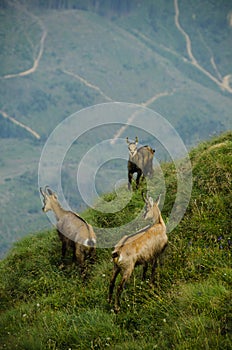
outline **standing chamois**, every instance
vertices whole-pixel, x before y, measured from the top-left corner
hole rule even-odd
[[[131,185],[134,172],[135,173],[137,173],[136,182],[136,188],[138,188],[141,176],[146,177],[146,176],[150,176],[150,178],[153,174],[153,159],[155,151],[154,149],[153,149],[149,146],[143,146],[138,149],[137,147],[138,141],[138,137],[136,137],[134,142],[129,142],[129,140],[127,136],[126,141],[128,145],[129,153],[129,158],[127,167],[128,169],[128,189],[131,189]]]
[[[95,256],[96,244],[96,236],[91,225],[87,223],[84,219],[74,212],[63,209],[59,202],[56,194],[50,189],[46,186],[44,190],[40,189],[43,199],[44,205],[42,209],[45,212],[51,210],[54,212],[57,222],[56,228],[60,239],[62,243],[62,259],[64,259],[66,253],[67,247],[71,247],[73,250],[73,260],[78,262],[82,274],[85,268],[85,262],[87,258],[93,261]]]
[[[158,207],[160,199],[160,195],[154,203],[151,197],[146,196],[144,199],[146,204],[144,216],[144,219],[153,219],[153,224],[145,228],[134,234],[128,236],[124,236],[116,245],[112,254],[114,265],[114,269],[109,288],[109,302],[112,303],[112,297],[116,279],[119,273],[120,273],[122,277],[116,292],[114,309],[117,313],[120,308],[120,296],[123,290],[125,284],[129,279],[136,265],[143,265],[143,279],[145,279],[148,267],[148,263],[151,263],[152,267],[151,278],[151,283],[154,283],[155,270],[157,266],[157,259],[164,250],[167,245],[168,239],[166,233],[166,227],[161,215],[161,213]]]

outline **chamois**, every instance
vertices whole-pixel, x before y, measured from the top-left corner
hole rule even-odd
[[[60,239],[62,243],[62,261],[64,258],[66,253],[67,247],[71,247],[73,250],[73,261],[77,261],[80,267],[81,273],[85,272],[84,271],[86,258],[89,258],[93,262],[95,257],[96,245],[96,236],[91,225],[87,223],[84,219],[74,212],[63,209],[58,200],[56,193],[54,192],[46,186],[44,190],[40,187],[40,191],[43,197],[44,207],[41,209],[45,212],[51,210],[54,212],[57,222],[56,228]]]
[[[143,146],[138,149],[137,148],[138,141],[138,137],[136,137],[134,142],[129,142],[129,140],[127,136],[126,141],[128,145],[129,153],[129,158],[127,166],[128,170],[128,189],[131,189],[131,185],[134,172],[135,173],[137,173],[136,182],[136,188],[138,188],[141,176],[146,177],[146,176],[150,176],[150,178],[153,174],[153,159],[155,151],[154,149],[153,149],[149,146]]]
[[[152,267],[151,278],[151,283],[154,283],[155,270],[157,266],[157,259],[166,248],[168,240],[166,233],[166,227],[161,215],[161,213],[158,207],[160,199],[160,195],[154,203],[152,198],[147,196],[144,198],[146,205],[144,215],[144,220],[153,219],[153,224],[131,235],[123,237],[116,245],[112,253],[113,263],[114,261],[114,267],[109,289],[109,302],[112,303],[112,297],[116,279],[119,273],[120,273],[122,277],[116,292],[114,309],[117,313],[120,308],[120,296],[123,290],[125,284],[129,279],[136,265],[143,265],[143,279],[145,279],[148,267],[148,263],[151,263]]]

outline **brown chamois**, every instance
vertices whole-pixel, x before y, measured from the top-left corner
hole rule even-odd
[[[73,260],[77,262],[80,267],[81,273],[85,272],[84,271],[86,258],[89,258],[92,263],[95,257],[96,247],[96,236],[91,225],[87,223],[84,219],[74,212],[63,209],[58,200],[56,193],[54,192],[46,186],[44,191],[41,187],[40,191],[43,197],[44,205],[42,209],[45,213],[50,210],[54,212],[57,222],[56,228],[60,239],[62,243],[62,261],[64,258],[66,253],[67,247],[71,247],[73,250]]]
[[[154,203],[151,197],[146,196],[144,199],[146,204],[144,216],[144,219],[152,219],[154,223],[150,226],[148,226],[132,235],[124,236],[116,245],[112,254],[114,265],[114,269],[109,288],[109,302],[111,303],[116,279],[119,273],[120,273],[122,277],[116,292],[114,309],[117,313],[120,308],[120,296],[123,290],[125,284],[129,279],[136,265],[143,265],[143,279],[145,279],[149,262],[152,266],[151,279],[151,283],[154,283],[154,276],[158,258],[167,246],[168,238],[166,234],[166,227],[161,215],[161,213],[158,207],[160,198],[160,195]]]
[[[128,170],[128,189],[131,189],[131,185],[134,172],[135,173],[137,173],[136,182],[136,188],[138,188],[141,176],[145,177],[147,176],[152,177],[153,173],[153,159],[155,151],[154,149],[153,149],[149,146],[143,146],[138,149],[137,147],[138,141],[138,137],[136,137],[134,142],[129,142],[129,140],[127,136],[126,141],[128,145],[129,154],[129,158],[127,166]]]

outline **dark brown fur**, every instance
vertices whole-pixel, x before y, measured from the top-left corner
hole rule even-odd
[[[127,141],[129,152],[129,158],[127,166],[128,170],[128,189],[131,189],[132,180],[134,172],[135,173],[137,173],[136,182],[136,189],[137,187],[138,189],[141,176],[144,177],[148,177],[146,176],[152,177],[153,173],[153,159],[155,151],[154,149],[153,149],[149,146],[143,146],[138,149],[137,150],[138,138],[135,139],[135,142],[129,142],[128,138],[127,137]]]

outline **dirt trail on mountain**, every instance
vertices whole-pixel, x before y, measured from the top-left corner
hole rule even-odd
[[[140,104],[143,106],[147,107],[157,100],[158,99],[165,96],[169,96],[173,94],[176,90],[177,89],[173,89],[171,92],[167,91],[162,92],[157,94],[146,101],[146,102]]]
[[[108,101],[114,101],[111,97],[107,96],[97,85],[94,85],[79,75],[63,69],[62,72],[71,76],[77,79],[87,86],[88,87],[95,90],[96,91],[101,95]],[[132,122],[137,115],[138,115],[140,111],[138,111],[140,110],[136,111],[128,118],[127,123],[127,124],[121,127],[116,133],[111,141],[111,144],[114,144],[118,137],[120,137],[122,134]],[[146,107],[147,107],[153,103],[158,99],[165,96],[169,96],[174,93],[175,89],[171,91],[165,91],[157,94],[153,96],[146,101],[139,104],[140,105]]]
[[[9,79],[13,78],[26,76],[33,73],[37,70],[44,51],[44,45],[47,34],[47,31],[42,21],[37,17],[26,10],[24,8],[24,12],[25,12],[30,16],[34,18],[39,24],[42,30],[42,34],[39,45],[39,49],[37,57],[34,59],[33,66],[30,68],[24,71],[18,73],[10,74],[3,76],[2,79]],[[0,109],[0,114],[6,119],[7,119],[15,124],[20,127],[24,129],[37,139],[41,138],[39,134],[32,129],[26,125],[18,121],[14,118],[10,116],[5,112],[1,110]],[[13,5],[17,7],[17,3]],[[21,10],[21,7],[18,9]]]
[[[124,132],[132,122],[135,118],[135,117],[139,115],[140,111],[140,109],[138,109],[138,110],[131,114],[127,121],[127,124],[121,127],[114,135],[111,141],[111,144],[114,144],[116,141]],[[169,96],[173,94],[176,90],[175,88],[174,90],[170,91],[171,92],[166,91],[159,93],[150,98],[146,101],[142,103],[138,104],[142,107],[147,107],[156,101],[156,100],[165,96]]]
[[[93,84],[89,82],[85,79],[79,75],[66,70],[62,70],[62,72],[71,76],[77,79],[82,82],[82,83],[88,87],[92,88],[93,89],[99,93],[101,95],[107,100],[109,101],[113,101],[113,99],[106,95],[98,86]]]
[[[26,76],[35,72],[37,69],[39,65],[39,63],[43,54],[44,48],[44,43],[47,35],[47,31],[45,30],[42,35],[40,42],[40,46],[38,54],[34,61],[33,66],[30,68],[24,71],[17,73],[13,74],[9,74],[2,77],[5,79],[8,79],[17,77],[21,77]]]
[[[215,77],[205,69],[201,66],[194,56],[192,52],[192,49],[191,40],[189,36],[180,25],[179,20],[180,13],[179,11],[178,0],[174,0],[175,18],[175,24],[177,28],[181,33],[184,37],[186,42],[186,48],[188,56],[189,56],[190,62],[193,65],[219,86],[222,90],[226,90],[228,92],[232,93],[232,88],[229,84],[229,82],[231,74],[226,76],[220,80]]]
[[[39,140],[41,138],[40,135],[31,128],[24,124],[18,121],[14,118],[10,116],[5,112],[1,110],[0,109],[0,114],[6,119],[10,120],[10,121],[24,129],[37,139]]]
[[[228,91],[229,88],[231,92],[232,90],[230,86],[230,81],[232,81],[232,74],[227,74],[229,75],[224,76],[222,81],[223,85],[226,89]]]
[[[13,74],[9,74],[2,77],[5,79],[8,79],[17,77],[21,77],[26,76],[33,73],[37,70],[44,51],[44,45],[47,34],[47,31],[42,21],[37,17],[31,13],[24,9],[23,11],[27,13],[28,15],[29,16],[35,19],[40,26],[42,31],[42,34],[39,45],[39,51],[37,56],[34,60],[32,67],[24,71],[17,73]],[[21,6],[20,9],[21,11]]]

